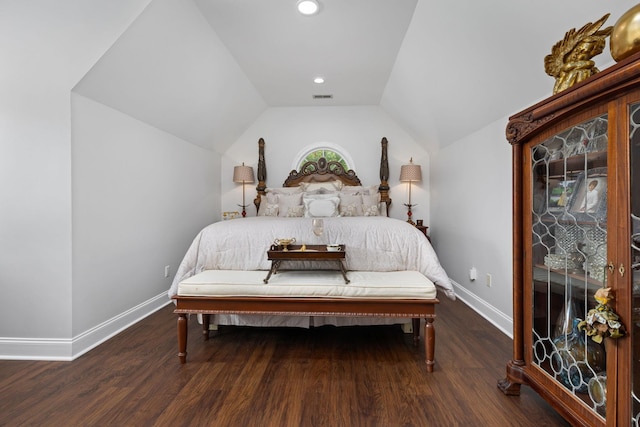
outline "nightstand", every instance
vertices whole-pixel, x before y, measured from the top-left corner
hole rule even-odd
[[[429,227],[425,226],[422,226],[416,225],[416,228],[422,232],[425,236],[431,243],[431,240],[427,233],[427,231]]]

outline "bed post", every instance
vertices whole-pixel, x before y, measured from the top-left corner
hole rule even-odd
[[[259,156],[258,161],[257,174],[258,184],[256,188],[258,194],[254,200],[254,204],[257,210],[256,213],[259,211],[259,207],[261,202],[261,196],[265,195],[266,185],[266,165],[264,153],[264,149],[265,143],[263,138],[260,138],[258,142],[259,148]]]
[[[389,196],[389,190],[390,188],[388,184],[389,172],[388,157],[387,150],[388,142],[386,137],[383,137],[381,141],[382,149],[381,155],[380,170],[380,182],[379,191],[381,198],[381,202],[385,203],[386,216],[389,216],[389,207],[391,203],[391,199]]]

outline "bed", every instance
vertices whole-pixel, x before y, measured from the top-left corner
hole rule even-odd
[[[341,164],[321,159],[317,162],[308,162],[297,171],[291,171],[283,186],[270,188],[266,184],[266,166],[264,154],[264,140],[260,139],[258,145],[258,179],[256,205],[258,216],[218,222],[205,227],[196,237],[182,260],[168,293],[170,298],[177,294],[179,284],[186,279],[207,270],[237,270],[250,271],[261,270],[267,272],[272,266],[265,253],[276,239],[294,237],[298,243],[317,244],[342,243],[347,245],[345,264],[348,271],[395,271],[410,270],[419,271],[436,285],[437,289],[451,299],[455,299],[453,288],[428,239],[412,225],[404,221],[388,217],[388,210],[392,200],[389,196],[387,142],[384,137],[381,142],[380,183],[373,186],[364,186],[353,170],[345,171]],[[288,326],[307,327],[329,324],[337,326],[363,324],[398,323],[398,319],[319,316],[274,316],[226,314],[213,316],[212,323],[222,325],[265,326]],[[324,234],[320,237],[313,235],[309,210],[324,215]],[[312,270],[316,268],[327,268],[310,261],[287,264],[288,269]],[[363,201],[361,206],[350,206],[359,198]]]
[[[390,203],[388,180],[387,139],[381,140],[380,184],[364,187],[353,170],[346,170],[338,163],[321,158],[316,162],[307,162],[297,171],[291,171],[282,187],[267,188],[263,138],[259,140],[258,183],[256,200],[257,216],[218,222],[206,227],[198,233],[184,257],[168,292],[175,304],[178,317],[178,353],[181,363],[186,363],[188,320],[190,314],[200,314],[204,338],[208,339],[211,324],[221,325],[310,327],[330,324],[337,326],[399,323],[410,325],[414,335],[414,344],[418,345],[420,319],[424,319],[425,360],[427,372],[432,372],[434,367],[435,330],[433,326],[438,291],[455,300],[453,288],[428,239],[411,223],[388,217]],[[334,274],[326,271],[326,264],[315,255],[303,260],[287,260],[288,273],[281,268],[277,274],[266,276],[273,266],[266,253],[283,250],[278,240],[292,238],[299,243],[322,248],[331,243],[345,245],[344,258]],[[312,217],[324,220],[324,232],[319,237],[312,232]]]

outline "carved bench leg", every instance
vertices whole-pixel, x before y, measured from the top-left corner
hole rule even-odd
[[[186,352],[187,345],[188,327],[187,315],[184,313],[180,313],[178,316],[177,325],[178,343],[179,351],[178,355],[181,364],[186,363],[186,359],[187,351]]]
[[[420,319],[418,318],[414,318],[412,319],[413,339],[413,344],[414,346],[418,346],[420,338]]]
[[[435,341],[435,329],[433,323],[435,318],[425,318],[425,348],[426,360],[427,372],[433,372],[434,367]]]

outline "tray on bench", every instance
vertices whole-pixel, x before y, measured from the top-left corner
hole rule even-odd
[[[338,251],[329,251],[326,245],[289,245],[286,250],[281,246],[272,245],[270,250],[267,251],[268,260],[272,261],[271,267],[264,281],[265,285],[268,282],[272,274],[276,274],[282,261],[336,261],[339,265],[340,272],[341,272],[346,284],[350,283],[344,263],[346,252],[345,245],[341,244]],[[301,250],[304,246],[305,250]]]

